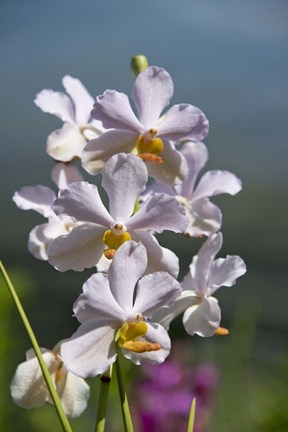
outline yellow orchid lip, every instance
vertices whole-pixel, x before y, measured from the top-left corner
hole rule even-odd
[[[154,343],[147,341],[138,339],[146,335],[148,328],[147,324],[143,321],[143,317],[140,313],[136,316],[137,321],[129,322],[124,322],[116,334],[115,341],[119,347],[133,352],[140,353],[155,351],[162,349],[160,343]]]
[[[102,238],[102,241],[108,248],[104,250],[104,256],[108,259],[113,259],[117,249],[125,242],[129,240],[131,240],[131,236],[129,232],[125,231],[125,227],[121,224],[117,223],[112,230],[106,230]]]
[[[163,160],[161,156],[158,155],[163,151],[164,145],[162,139],[158,137],[156,137],[157,133],[157,129],[151,128],[151,129],[138,137],[135,147],[138,153],[138,156],[145,162],[154,162],[157,164],[162,164]]]
[[[157,154],[161,153],[163,150],[164,145],[162,140],[158,137],[154,138],[148,138],[144,135],[140,135],[136,143],[136,148],[140,154],[146,153]]]

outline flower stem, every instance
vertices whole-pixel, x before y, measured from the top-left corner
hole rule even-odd
[[[116,362],[116,371],[118,387],[121,404],[122,414],[125,432],[132,432],[134,431],[128,402],[127,395],[125,390],[120,367],[119,359],[117,357]]]
[[[107,371],[101,375],[100,380],[100,391],[98,403],[97,417],[96,419],[95,432],[104,432],[105,429],[106,415],[107,404],[112,374],[113,365],[111,365]]]
[[[50,374],[41,354],[41,352],[35,336],[27,317],[25,313],[15,289],[1,261],[0,262],[0,269],[2,273],[15,305],[34,349],[36,355],[38,359],[41,370],[57,412],[62,428],[64,432],[73,432],[63,410],[60,400],[52,381]]]
[[[187,428],[187,432],[193,432],[194,428],[195,415],[196,409],[196,398],[193,398],[190,410],[188,422]]]

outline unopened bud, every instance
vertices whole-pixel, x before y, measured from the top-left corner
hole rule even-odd
[[[131,69],[134,76],[137,77],[139,73],[145,70],[149,65],[146,56],[140,54],[132,57],[131,62]]]

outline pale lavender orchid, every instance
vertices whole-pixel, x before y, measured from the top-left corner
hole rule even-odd
[[[212,295],[222,286],[232,287],[236,282],[236,279],[246,273],[246,266],[243,260],[238,256],[227,256],[223,258],[214,259],[221,248],[223,239],[222,233],[218,232],[210,235],[199,251],[198,255],[194,256],[191,264],[189,273],[186,275],[182,283],[182,293],[176,300],[171,308],[162,308],[154,314],[153,319],[168,328],[172,320],[177,316],[184,312],[183,319],[184,326],[188,334],[192,335],[196,334],[203,337],[208,337],[213,335],[219,328],[221,319],[221,311],[217,299]]]
[[[204,166],[208,159],[208,152],[206,146],[200,142],[189,142],[182,146],[181,152],[186,158],[188,165],[188,174],[182,183],[174,186],[165,185],[154,182],[141,197],[144,201],[155,192],[163,192],[176,197],[183,206],[189,219],[189,224],[184,233],[189,236],[194,237],[205,235],[207,236],[221,228],[222,220],[222,214],[219,208],[211,202],[209,198],[223,193],[235,195],[242,189],[242,185],[241,180],[232,173],[228,171],[215,170],[206,172],[202,177],[196,185],[196,183],[199,172]]]
[[[18,208],[25,210],[33,210],[47,218],[49,222],[38,225],[30,231],[28,242],[28,249],[35,258],[42,260],[48,260],[47,250],[51,242],[60,235],[66,234],[72,230],[76,224],[74,219],[66,215],[56,215],[53,207],[53,203],[56,198],[54,191],[48,187],[40,185],[34,186],[26,186],[15,192],[12,198]],[[53,181],[55,182],[59,189],[67,187],[68,184],[75,181],[81,181],[82,177],[78,169],[74,166],[61,163],[57,163],[53,169],[51,175]]]
[[[139,120],[135,115],[131,108],[128,98],[125,94],[112,90],[106,90],[103,95],[97,97],[91,114],[93,118],[100,120],[105,128],[113,129],[88,143],[83,151],[82,162],[85,169],[91,174],[98,174],[103,168],[107,160],[116,153],[123,152],[129,153],[134,149],[143,160],[147,162],[148,172],[158,181],[170,184],[176,184],[183,180],[187,171],[187,164],[183,155],[176,150],[174,143],[185,140],[201,140],[208,134],[208,122],[203,112],[194,106],[187,104],[174,105],[160,118],[162,111],[167,107],[173,94],[173,81],[166,70],[152,65],[137,76],[132,93],[132,98],[138,112]]]
[[[59,237],[52,242],[48,250],[49,262],[60,271],[65,271],[70,269],[78,271],[95,266],[104,254],[107,258],[112,259],[119,246],[126,241],[130,240],[141,241],[146,247],[148,254],[148,268],[150,272],[157,270],[167,271],[171,274],[177,276],[179,270],[178,259],[170,250],[162,248],[150,231],[162,232],[164,230],[171,230],[175,232],[182,232],[188,224],[188,219],[183,208],[176,199],[165,194],[156,194],[144,203],[137,213],[133,214],[135,203],[137,198],[145,188],[148,177],[146,166],[141,159],[132,154],[121,153],[112,157],[106,164],[102,174],[102,185],[109,197],[109,213],[103,204],[96,186],[85,182],[73,183],[64,190],[60,190],[59,196],[54,203],[54,207],[58,215],[65,214],[82,223],[68,234]]]
[[[130,241],[123,244],[119,249],[112,262],[107,275],[101,273],[93,274],[83,286],[83,292],[79,297],[74,305],[74,312],[81,325],[71,338],[62,344],[61,351],[61,356],[67,369],[81,377],[95,376],[104,372],[116,359],[118,351],[122,351],[123,355],[134,363],[139,365],[143,361],[153,363],[162,363],[170,352],[171,343],[167,332],[161,325],[150,321],[153,312],[163,305],[170,305],[181,292],[180,284],[166,272],[158,272],[149,274],[140,279],[145,272],[147,264],[147,254],[144,246],[140,243]]]
[[[64,162],[68,162],[75,158],[80,158],[84,147],[88,140],[99,136],[104,132],[101,122],[92,119],[90,114],[94,101],[92,97],[87,90],[79,80],[68,75],[62,78],[62,83],[66,93],[45,89],[38,93],[33,102],[44,112],[52,114],[60,118],[64,123],[61,129],[54,130],[48,137],[46,148],[47,153],[55,160]]]
[[[61,402],[65,414],[70,417],[77,417],[81,415],[86,408],[90,393],[90,389],[87,383],[81,378],[67,371],[60,356],[60,350],[61,342],[54,347],[52,351],[43,348],[41,349],[43,358],[50,373]],[[18,405],[24,408],[29,409],[42,406],[47,402],[52,404],[53,403],[39,365],[38,360],[33,349],[26,351],[26,361],[18,365],[11,383],[11,395],[14,402]]]

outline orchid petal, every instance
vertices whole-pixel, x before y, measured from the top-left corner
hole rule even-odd
[[[199,255],[194,256],[192,263],[190,266],[190,272],[195,284],[195,291],[200,294],[200,293],[205,294],[208,288],[208,275],[210,266],[216,255],[222,247],[222,243],[223,239],[222,233],[218,232],[209,236],[208,238],[202,246],[198,254]]]
[[[184,277],[181,283],[181,285],[183,292],[192,292],[193,296],[196,295],[197,295],[198,290],[195,284],[194,275],[192,277],[193,272],[191,271],[191,267],[193,263],[193,261],[192,259],[192,263],[190,266],[190,270]],[[196,261],[196,257],[192,258]]]
[[[96,266],[97,272],[102,272],[107,273],[111,264],[111,259],[107,259],[104,254],[100,259]]]
[[[137,288],[135,301],[133,309],[136,313],[141,311],[144,316],[150,318],[155,310],[165,305],[170,306],[173,302],[181,293],[181,288],[179,282],[167,273],[165,272],[157,272],[144,276],[139,282]]]
[[[202,198],[214,196],[219,194],[226,193],[233,195],[237,194],[242,188],[242,184],[240,179],[233,174],[227,171],[221,171],[210,171],[205,173],[200,180],[197,186],[193,195],[193,200],[197,200]]]
[[[65,227],[65,223],[60,219],[55,217],[50,219],[48,223],[38,225],[32,229],[29,235],[28,244],[28,249],[31,254],[36,258],[42,260],[48,260],[48,255],[47,253],[49,246],[53,240],[61,235],[67,234],[69,230]]]
[[[104,244],[102,243],[102,239],[105,229],[94,224],[86,223],[76,227],[67,235],[61,236],[55,239],[50,245],[48,251],[48,262],[61,272],[68,270],[82,271],[86,268],[90,268],[96,265],[102,255],[104,248]]]
[[[159,136],[173,141],[190,140],[200,141],[207,136],[209,128],[209,124],[207,119],[202,111],[196,107],[188,104],[178,104],[180,105],[175,105],[170,108],[157,128]]]
[[[44,89],[37,94],[34,100],[35,105],[40,108],[43,112],[55,115],[59,118],[64,122],[75,123],[75,118],[73,106],[71,101],[69,97],[65,93],[61,92],[56,92],[52,90]]]
[[[126,223],[127,230],[134,230],[138,229],[153,230],[160,232],[164,230],[170,230],[176,232],[184,232],[189,222],[184,209],[176,199],[165,194],[154,194],[141,206],[139,211]]]
[[[49,393],[40,368],[38,360],[36,357],[22,363],[17,368],[11,383],[11,395],[14,402],[21,407],[27,408],[40,407],[49,399]],[[45,363],[48,368],[50,373],[54,372],[57,366],[55,359],[55,355],[49,350],[42,354]]]
[[[103,123],[103,126],[107,129],[113,128],[133,132],[139,134],[143,133],[145,129],[133,112],[130,105],[128,97],[123,93],[113,90],[108,89],[101,95],[97,97],[91,113],[92,118],[99,120]]]
[[[188,171],[188,167],[187,162],[185,158],[180,152],[176,150],[174,145],[165,139],[163,151],[161,152],[161,156],[163,160],[163,163],[159,165],[154,162],[146,162],[147,167],[149,175],[155,178],[159,182],[165,183],[170,185],[174,185],[179,183],[183,181]]]
[[[139,198],[141,202],[144,202],[149,198],[155,193],[164,193],[172,196],[176,196],[173,186],[166,184],[153,181],[153,182],[149,184]]]
[[[156,238],[151,233],[139,230],[135,231],[130,231],[132,239],[138,242],[140,241],[145,247],[147,252],[148,260],[147,266],[145,274],[153,273],[158,271],[167,272],[172,276],[176,278],[179,272],[179,260],[177,256],[170,250],[166,248],[161,247],[158,242]]]
[[[219,208],[214,204],[210,202],[208,198],[204,198],[187,204],[189,205],[185,207],[187,214],[190,219],[190,223],[186,229],[185,234],[188,234],[193,237],[204,235],[208,236],[212,233],[217,231],[221,228],[222,220],[222,214]]]
[[[208,154],[207,147],[203,143],[199,142],[193,142],[191,141],[184,144],[181,149],[181,152],[184,156],[188,164],[188,171],[187,175],[184,180],[180,185],[175,186],[176,194],[183,196],[189,200],[192,199],[195,183],[197,177],[200,171],[206,163],[208,159]]]
[[[116,301],[111,292],[107,276],[102,273],[94,274],[87,280],[83,286],[83,293],[79,296],[74,305],[73,310],[78,321],[82,323],[89,320],[97,319],[110,319],[118,318],[120,321],[126,319],[122,309]]]
[[[103,204],[99,194],[97,186],[90,184],[87,182],[71,183],[67,188],[60,191],[59,196],[55,201],[54,204],[55,211],[59,214],[63,213],[73,217],[77,220],[82,221],[90,222],[107,227],[112,226],[114,221]]]
[[[151,319],[155,322],[159,322],[166,330],[169,330],[170,323],[178,316],[184,312],[188,308],[195,304],[199,304],[199,298],[195,293],[188,291],[183,291],[177,299],[176,299],[171,307],[163,307],[155,311]]]
[[[55,213],[53,209],[53,203],[56,197],[54,192],[49,188],[45,186],[38,185],[36,186],[26,186],[15,192],[12,198],[18,208],[25,210],[33,210],[41,214],[45,217],[55,216]]]
[[[123,354],[126,358],[130,360],[137,365],[140,365],[143,361],[148,362],[154,364],[158,364],[163,362],[170,353],[171,346],[171,342],[169,336],[167,332],[160,324],[148,322],[145,322],[147,326],[148,330],[146,334],[143,338],[139,338],[139,341],[144,340],[152,343],[156,343],[160,344],[161,348],[159,350],[141,353],[137,353],[126,350],[122,348],[121,350]]]
[[[161,113],[163,110],[169,103],[173,95],[173,82],[171,77],[165,69],[154,66],[150,66],[141,73],[136,78],[132,92],[132,98],[136,106],[140,121],[147,128],[156,127]]]
[[[61,356],[67,369],[76,375],[85,378],[91,376],[95,376],[106,371],[110,365],[114,362],[117,356],[116,347],[114,340],[115,334],[115,329],[105,321],[103,322],[95,319],[81,324],[77,331],[73,334],[71,338],[63,343],[61,347]]]
[[[124,223],[131,215],[134,209],[136,200],[140,194],[145,188],[148,177],[147,170],[142,160],[133,154],[121,153],[110,158],[106,164],[102,174],[102,185],[109,197],[109,209],[111,215],[115,221]]]
[[[56,386],[61,402],[61,404],[66,415],[69,417],[75,418],[80,416],[86,408],[90,394],[90,389],[88,385],[85,380],[69,372],[65,372],[60,380],[56,382]]]
[[[85,147],[82,154],[82,164],[85,170],[89,173],[93,175],[100,173],[104,166],[107,160],[114,155],[122,152],[126,153],[130,153],[135,146],[138,135],[130,131],[113,130],[107,132],[96,139],[90,141]]]
[[[84,147],[86,145],[86,141],[80,131],[78,127],[68,123],[64,123],[61,129],[58,129],[54,131],[48,136],[46,146],[46,153],[54,159],[58,161],[64,162],[68,162],[76,157],[80,158]]]
[[[218,328],[220,324],[221,318],[221,313],[220,308],[216,299],[212,297],[208,299],[204,298],[202,302],[189,308],[184,312],[183,319],[183,324],[188,334],[192,335],[196,334],[203,337],[208,337],[212,336]]]
[[[67,187],[70,183],[83,181],[83,178],[77,167],[75,165],[60,163],[56,163],[54,167],[51,172],[51,177],[54,182],[58,187],[58,189],[63,189]]]
[[[133,241],[127,241],[118,249],[109,268],[108,277],[111,291],[117,302],[123,310],[130,311],[133,306],[133,297],[136,284],[145,271],[147,264],[147,254],[145,248],[141,243],[137,243]]]
[[[83,124],[88,122],[90,118],[90,114],[94,104],[94,100],[87,90],[83,85],[79,79],[67,75],[63,77],[62,82],[64,88],[71,98],[73,102],[75,111],[75,117],[77,124]]]
[[[217,260],[213,261],[210,267],[209,278],[209,286],[208,295],[212,295],[219,287],[224,286],[231,287],[236,283],[236,279],[246,273],[247,269],[245,264],[243,260],[238,256],[228,256],[225,258],[218,258]]]

